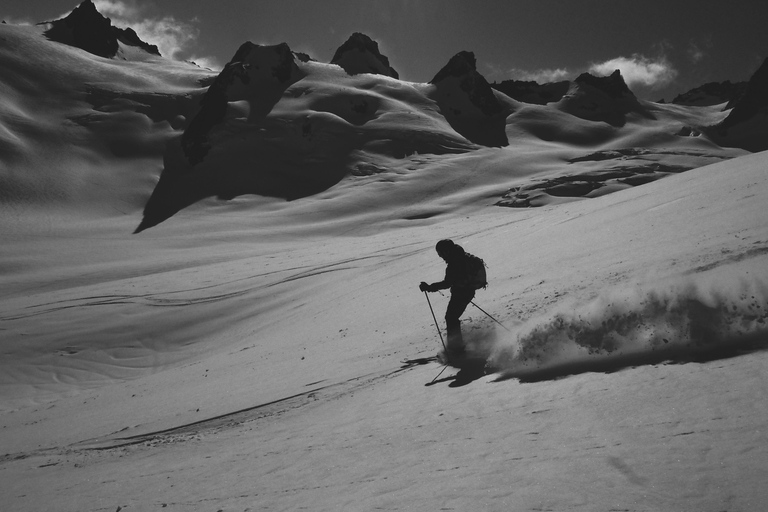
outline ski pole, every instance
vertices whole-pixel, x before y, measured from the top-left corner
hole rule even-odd
[[[437,380],[444,372],[448,367],[447,363],[436,377],[428,384],[426,385],[433,385]]]
[[[425,296],[426,298],[436,326],[437,331],[445,351],[446,350],[447,352],[447,349],[444,341],[433,309],[431,305],[431,302],[428,296],[428,292],[424,291]]]
[[[505,326],[499,321],[484,310],[473,301],[470,301],[471,303],[490,318],[500,325],[506,330],[510,332],[512,331]]]

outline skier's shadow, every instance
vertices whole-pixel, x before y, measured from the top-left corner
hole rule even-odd
[[[458,373],[441,379],[436,379],[429,383],[425,384],[425,386],[429,386],[440,383],[446,382],[450,382],[449,387],[453,388],[465,386],[487,375],[487,371],[484,363],[475,364],[467,365],[459,369]]]

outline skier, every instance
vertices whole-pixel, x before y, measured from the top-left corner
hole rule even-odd
[[[423,292],[434,292],[444,289],[450,288],[451,296],[445,315],[447,335],[447,355],[461,356],[465,350],[460,324],[460,317],[474,297],[476,290],[487,285],[486,281],[485,264],[481,259],[464,251],[462,247],[456,244],[451,239],[439,240],[435,248],[438,254],[447,264],[445,277],[442,281],[430,284],[421,281],[419,288]]]

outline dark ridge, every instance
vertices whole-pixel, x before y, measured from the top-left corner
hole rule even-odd
[[[716,105],[721,103],[728,102],[726,109],[732,108],[734,103],[743,96],[746,90],[748,82],[743,82],[731,83],[729,80],[724,82],[714,82],[708,83],[690,90],[675,97],[670,103],[681,105],[690,106],[707,106]]]
[[[219,123],[224,119],[229,99],[227,91],[232,84],[238,81],[244,84],[249,84],[251,78],[248,73],[249,65],[245,63],[250,53],[255,49],[262,46],[247,42],[240,46],[231,60],[214,80],[201,100],[199,112],[192,120],[182,136],[182,148],[190,164],[194,165],[202,161],[210,149],[210,145],[208,141],[208,133],[213,126]],[[295,70],[297,70],[292,51],[285,42],[275,46],[264,48],[271,48],[278,56],[278,65],[272,68],[272,75],[281,83],[289,82]]]
[[[564,81],[540,84],[534,81],[505,80],[500,83],[491,83],[490,86],[494,89],[518,101],[533,104],[544,105],[548,103],[559,101],[567,92],[570,86],[570,81]]]
[[[575,79],[576,84],[585,84],[601,91],[611,98],[621,98],[627,95],[634,96],[626,84],[618,68],[609,76],[601,77],[597,77],[588,73],[584,73]]]
[[[460,88],[469,95],[471,102],[481,110],[484,114],[489,116],[498,114],[504,110],[504,106],[498,101],[486,79],[476,71],[476,60],[473,52],[462,51],[456,54],[435,76],[429,83],[439,86],[441,82],[450,77],[460,78]]]
[[[296,59],[297,59],[301,62],[310,62],[310,61],[314,62],[317,61],[307,54],[302,52],[293,52],[294,55]]]
[[[331,60],[331,64],[336,64],[342,67],[348,74],[352,75],[364,73],[379,74],[399,79],[399,75],[395,69],[391,66],[388,58],[379,52],[378,43],[365,34],[359,33],[353,33],[346,42],[339,47]],[[349,62],[344,58],[348,53],[353,51],[357,51],[371,56],[371,61],[365,64],[358,62]]]
[[[615,127],[621,127],[625,125],[629,114],[638,114],[648,119],[655,119],[653,113],[643,106],[627,86],[619,70],[615,70],[610,76],[598,77],[585,73],[576,78],[568,92],[557,105],[558,109],[585,120],[596,122],[603,122]]]
[[[500,147],[509,145],[505,130],[507,114],[511,113],[511,108],[500,101],[486,80],[476,69],[476,61],[473,52],[462,51],[453,56],[449,61],[435,76],[430,83],[436,87],[432,96],[440,108],[442,114],[454,130],[472,143],[492,147]],[[461,105],[461,100],[455,97],[456,91],[451,84],[446,84],[451,78],[458,82],[459,95],[464,94],[469,102],[479,110],[479,114],[472,112],[464,112],[457,105]]]
[[[107,58],[114,57],[119,49],[118,41],[113,31],[111,20],[100,14],[91,0],[85,0],[65,18],[51,22],[51,28],[44,33],[49,39],[80,48],[92,54]]]
[[[160,55],[158,48],[141,40],[132,28],[122,29],[112,26],[111,20],[100,14],[91,0],[85,0],[65,18],[49,22],[40,23],[50,25],[49,29],[44,32],[45,36],[54,41],[83,49],[92,54],[106,58],[114,58],[119,49],[118,41],[130,46],[138,47],[152,54]]]
[[[753,152],[768,150],[768,60],[767,58],[750,79],[743,95],[735,102],[728,116],[720,124],[703,128],[702,131],[711,137],[714,141],[722,146],[737,147]]]
[[[476,59],[473,52],[465,51],[461,51],[452,57],[449,61],[435,76],[429,83],[436,84],[451,76],[457,77],[461,77],[465,75],[470,75],[476,72]]]
[[[762,111],[768,108],[768,58],[766,58],[763,63],[753,75],[748,82],[744,93],[734,104],[731,112],[726,119],[722,122],[721,127],[728,128],[748,120]]]
[[[117,39],[124,44],[130,46],[139,47],[148,53],[160,56],[161,55],[157,46],[147,43],[140,39],[136,32],[131,28],[121,29],[116,27],[112,27]]]

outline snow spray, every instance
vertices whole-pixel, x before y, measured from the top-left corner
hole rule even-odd
[[[702,274],[680,278],[677,282],[644,286],[638,285],[605,292],[584,306],[575,305],[525,322],[517,328],[514,337],[503,337],[492,347],[489,364],[513,377],[544,370],[568,369],[572,372],[604,370],[608,368],[673,360],[694,360],[711,357],[757,343],[768,349],[768,283],[741,274],[735,279],[721,270],[709,277]]]

